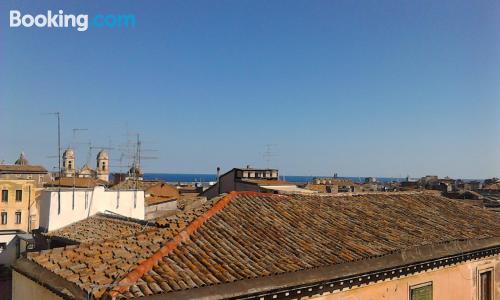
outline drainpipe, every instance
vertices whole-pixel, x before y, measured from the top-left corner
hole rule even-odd
[[[28,231],[30,234],[31,230],[31,185],[29,185],[28,203]]]

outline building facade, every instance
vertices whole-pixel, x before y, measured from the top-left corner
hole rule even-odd
[[[0,264],[9,265],[17,258],[22,250],[21,245],[21,241],[17,238],[19,234],[27,233],[38,226],[38,211],[37,204],[35,200],[35,185],[34,180],[18,179],[0,179],[0,189],[1,193],[0,198]]]
[[[279,173],[277,169],[258,169],[247,166],[246,168],[234,168],[218,177],[218,181],[200,194],[200,196],[206,197],[210,199],[224,193],[228,193],[234,191],[261,191],[260,185],[267,183],[268,186],[279,184],[286,184],[283,182],[279,182]],[[261,184],[255,184],[258,180]]]
[[[426,271],[421,271],[409,276],[400,276],[396,278],[383,280],[377,283],[357,285],[345,291],[336,291],[322,295],[318,295],[313,299],[322,300],[369,299],[414,300],[492,300],[500,298],[499,286],[500,266],[500,255],[496,255],[468,261],[461,263],[443,267],[436,267]]]

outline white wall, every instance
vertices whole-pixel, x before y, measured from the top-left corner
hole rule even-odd
[[[49,290],[38,284],[34,281],[15,271],[13,271],[12,274],[13,281],[12,282],[12,300],[37,300],[41,299],[46,300],[58,300],[63,298],[58,296]]]
[[[50,231],[57,229],[86,218],[100,212],[110,211],[120,215],[140,219],[145,219],[144,196],[144,191],[126,190],[117,191],[115,190],[105,190],[104,187],[99,186],[92,189],[61,189],[60,196],[61,199],[60,212],[58,212],[58,193],[57,189],[43,190],[39,199],[40,206],[40,226]]]
[[[0,234],[0,243],[6,243],[6,249],[2,251],[1,249],[0,252],[0,264],[9,266],[10,265],[17,259],[17,250],[16,245],[17,241],[16,237],[16,233],[11,233],[13,234]]]

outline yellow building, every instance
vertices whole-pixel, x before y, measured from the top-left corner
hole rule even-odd
[[[9,265],[14,262],[25,249],[27,245],[25,241],[31,241],[31,239],[26,233],[31,231],[31,229],[38,227],[38,210],[35,198],[35,181],[24,179],[0,179],[0,264]]]
[[[0,203],[0,230],[21,230],[27,232],[36,227],[37,217],[37,209],[35,199],[35,184],[33,180],[17,179],[0,179],[0,188],[1,192]]]

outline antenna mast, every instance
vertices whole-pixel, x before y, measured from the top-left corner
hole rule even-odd
[[[57,125],[58,145],[58,174],[58,214],[60,214],[61,210],[61,178],[62,174],[61,163],[61,113],[59,112],[55,112],[51,113],[46,113],[46,115],[55,115],[57,116],[57,120],[58,126]]]
[[[266,163],[266,168],[270,168],[270,164],[272,157],[278,156],[272,151],[272,147],[276,145],[274,144],[266,144],[265,147],[266,150],[265,151],[262,155],[262,156]]]

